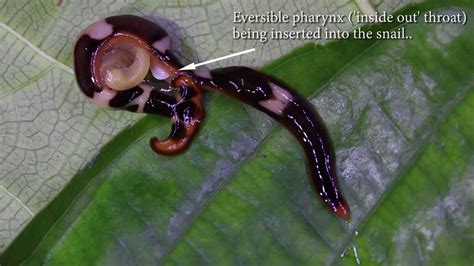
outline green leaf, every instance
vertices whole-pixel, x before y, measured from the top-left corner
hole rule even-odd
[[[472,166],[474,135],[474,90],[473,25],[439,24],[405,25],[414,39],[409,41],[335,41],[323,46],[307,44],[262,69],[285,81],[310,99],[328,125],[337,151],[339,180],[353,212],[351,223],[344,223],[324,208],[309,187],[301,149],[291,135],[261,114],[233,100],[212,94],[207,100],[207,118],[198,138],[184,155],[173,157],[156,156],[148,147],[148,139],[155,135],[165,136],[169,129],[168,121],[156,117],[97,110],[81,98],[70,74],[70,49],[54,49],[64,44],[45,33],[60,30],[71,13],[78,8],[74,5],[43,9],[33,3],[25,3],[45,14],[32,17],[32,25],[47,25],[33,29],[22,24],[26,19],[2,8],[4,38],[19,59],[22,51],[33,56],[23,62],[18,60],[4,71],[4,86],[0,92],[2,148],[13,142],[12,150],[2,153],[2,172],[8,171],[1,182],[5,194],[0,202],[6,207],[0,217],[13,212],[15,220],[9,228],[9,238],[23,228],[21,233],[2,254],[2,264],[18,263],[33,253],[25,263],[33,265],[40,263],[64,265],[75,264],[340,264],[419,264],[472,264],[474,187]],[[472,18],[474,5],[466,1],[428,2],[422,5],[407,7],[402,13],[439,8],[438,12],[452,14],[461,8]],[[132,12],[126,4],[90,8],[121,13]],[[97,146],[115,136],[92,161]],[[396,6],[387,1],[376,6],[381,10]],[[70,89],[54,94],[49,87]],[[389,29],[395,25],[377,25],[373,29]],[[147,4],[135,3],[136,10],[144,10]],[[77,35],[79,27],[71,31],[71,36]],[[129,123],[133,125],[114,136]],[[218,8],[211,3],[209,10]],[[36,214],[30,222],[29,215]]]
[[[143,116],[122,112],[110,112],[98,109],[84,99],[75,84],[72,68],[72,47],[81,30],[94,21],[111,15],[132,13],[160,22],[173,36],[174,50],[183,61],[191,61],[197,58],[208,59],[228,54],[230,49],[243,50],[248,45],[256,45],[260,47],[254,58],[248,56],[220,62],[224,64],[251,65],[258,66],[277,58],[299,44],[288,42],[261,44],[256,41],[234,43],[229,37],[229,29],[234,25],[226,13],[231,13],[233,8],[228,1],[171,0],[166,2],[153,0],[141,1],[73,1],[51,0],[38,1],[21,0],[17,1],[0,1],[0,197],[0,252],[4,251],[22,229],[28,231],[28,225],[33,219],[41,220],[41,231],[35,226],[35,241],[29,241],[31,248],[39,242],[44,234],[91,178],[83,178],[75,185],[65,188],[80,169],[85,167],[97,157],[101,147],[127,126],[136,123]],[[357,8],[355,4],[349,3],[336,7],[317,0],[311,2],[310,11],[324,10],[328,14],[340,8],[353,10]],[[281,2],[277,5],[289,11],[296,9],[294,4]],[[245,5],[239,8],[245,12],[253,12],[253,6]],[[65,201],[59,193],[64,189],[70,200]],[[53,201],[62,202],[59,208]],[[43,212],[49,213],[37,219]],[[350,28],[347,24],[341,28]],[[291,24],[283,27],[291,28]]]

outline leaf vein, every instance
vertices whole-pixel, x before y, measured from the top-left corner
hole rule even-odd
[[[0,27],[4,29],[13,35],[26,45],[29,47],[45,59],[50,62],[56,65],[63,70],[71,74],[73,74],[73,72],[72,68],[59,61],[46,53],[27,39],[3,22],[0,22]]]
[[[34,214],[33,211],[27,206],[17,197],[10,192],[2,185],[0,185],[0,189],[1,189],[11,197],[23,207],[33,218]]]

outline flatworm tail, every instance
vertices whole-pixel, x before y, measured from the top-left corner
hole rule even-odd
[[[334,151],[328,133],[319,116],[308,102],[279,80],[247,67],[228,67],[211,71],[212,79],[206,80],[204,86],[211,90],[220,92],[228,96],[235,98],[264,112],[286,127],[298,140],[303,147],[307,160],[312,185],[325,204],[336,214],[346,220],[350,217],[350,210],[339,189],[337,183]]]

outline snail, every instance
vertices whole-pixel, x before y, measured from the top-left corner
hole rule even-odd
[[[168,155],[177,154],[185,150],[193,140],[204,117],[203,95],[205,90],[221,93],[251,106],[267,114],[288,129],[298,140],[306,155],[311,183],[316,192],[329,209],[342,218],[347,220],[350,216],[350,210],[337,184],[334,150],[328,133],[320,117],[308,102],[280,80],[251,68],[240,66],[226,67],[198,73],[179,70],[182,66],[170,51],[171,45],[170,37],[163,29],[153,22],[140,17],[128,15],[110,17],[92,24],[83,31],[76,42],[74,50],[74,68],[78,85],[85,96],[99,107],[160,115],[170,118],[172,125],[170,134],[166,139],[160,140],[155,137],[150,140],[150,146],[157,154]]]

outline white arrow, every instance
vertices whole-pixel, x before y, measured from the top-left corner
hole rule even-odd
[[[188,64],[188,65],[178,70],[181,70],[179,71],[186,70],[195,70],[196,68],[197,67],[208,64],[218,61],[226,59],[237,56],[255,51],[255,48],[253,48],[247,50],[231,54],[226,56],[220,57],[195,64],[195,63]]]

